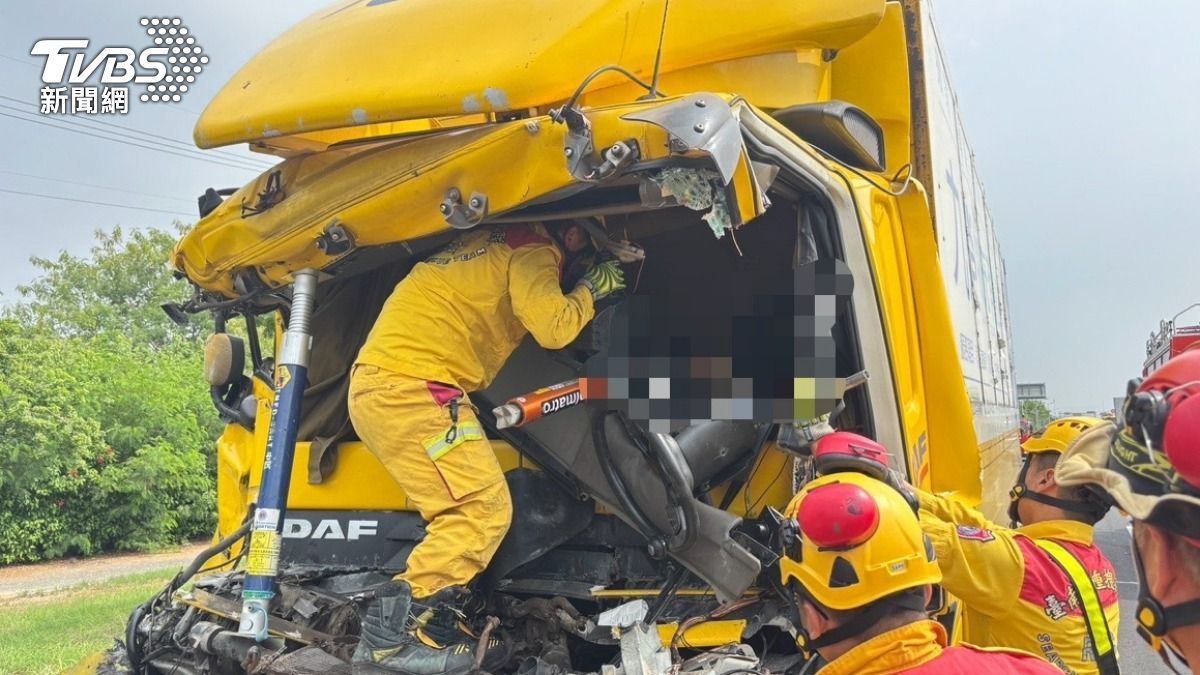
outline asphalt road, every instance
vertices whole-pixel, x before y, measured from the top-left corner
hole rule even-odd
[[[72,559],[27,565],[0,566],[0,601],[57,592],[87,583],[96,583],[118,577],[160,569],[184,567],[211,543],[199,542],[182,548],[158,553],[128,553],[104,555],[83,559]]]
[[[1114,510],[1096,526],[1096,541],[1115,567],[1118,579],[1118,592],[1121,609],[1121,621],[1118,633],[1118,651],[1121,670],[1126,675],[1171,675],[1171,671],[1163,664],[1160,658],[1137,634],[1134,613],[1137,601],[1137,574],[1130,547],[1130,536],[1126,528],[1128,521]]]

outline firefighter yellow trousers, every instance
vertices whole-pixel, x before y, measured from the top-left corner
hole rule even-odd
[[[441,385],[360,363],[352,373],[348,402],[351,419],[359,436],[408,496],[407,508],[416,509],[427,523],[425,535],[408,557],[406,570],[396,577],[410,583],[415,598],[427,597],[449,586],[464,585],[486,568],[508,529],[512,516],[511,498],[500,466],[473,410],[463,396],[457,408],[457,424],[452,423],[452,400],[459,392]]]

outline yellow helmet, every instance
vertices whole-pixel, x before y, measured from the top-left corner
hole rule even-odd
[[[1029,438],[1021,446],[1023,451],[1028,454],[1036,454],[1046,452],[1056,452],[1063,453],[1072,442],[1085,431],[1104,424],[1104,420],[1094,417],[1078,416],[1060,418],[1051,422],[1041,434]]]
[[[803,587],[804,593],[826,607],[836,610],[854,610],[906,589],[939,583],[942,577],[931,542],[923,533],[914,509],[893,487],[860,473],[842,472],[817,478],[807,484],[789,503],[785,515],[793,524],[796,537],[779,563],[784,586],[794,579]]]
[[[1025,483],[1031,467],[1031,455],[1050,452],[1065,453],[1066,449],[1085,432],[1108,423],[1098,417],[1074,416],[1057,419],[1051,422],[1040,435],[1027,439],[1021,446],[1026,457],[1015,484],[1009,491],[1010,501],[1008,514],[1014,525],[1020,522],[1019,501],[1025,498],[1081,515],[1092,522],[1098,522],[1107,512],[1110,506],[1088,491],[1075,491],[1077,499],[1066,499],[1031,491]]]

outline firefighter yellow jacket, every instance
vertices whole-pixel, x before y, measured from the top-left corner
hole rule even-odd
[[[556,350],[572,342],[594,314],[591,292],[581,286],[564,295],[559,286],[563,254],[540,225],[516,225],[505,228],[481,228],[465,233],[421,263],[398,284],[384,306],[356,361],[424,380],[442,382],[470,392],[486,388],[527,333],[543,347]]]
[[[1077,559],[1091,577],[1115,642],[1119,617],[1116,575],[1111,563],[1093,542],[1093,527],[1071,520],[1042,521],[1015,530],[994,525],[981,513],[952,500],[919,491],[921,527],[932,540],[943,573],[943,587],[962,600],[965,607],[965,640],[976,645],[1018,649],[1039,655],[1065,673],[1098,673],[1098,668],[1080,603],[1066,574],[1036,542],[1043,538],[1058,543]]]
[[[892,630],[865,641],[832,661],[819,671],[819,675],[884,675],[896,673],[931,675],[970,673],[978,675],[1054,675],[1057,671],[1044,662],[1026,653],[997,649],[981,649],[965,643],[947,648],[947,636],[944,628],[935,621],[919,621]]]

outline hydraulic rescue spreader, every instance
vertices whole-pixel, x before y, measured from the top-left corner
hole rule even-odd
[[[306,384],[312,338],[309,326],[315,301],[317,274],[314,270],[306,269],[295,273],[288,328],[284,336],[275,376],[275,394],[272,410],[272,417],[256,507],[251,527],[241,614],[238,633],[261,642],[267,638],[268,607],[277,590],[276,579],[279,565],[283,526],[302,402]]]

